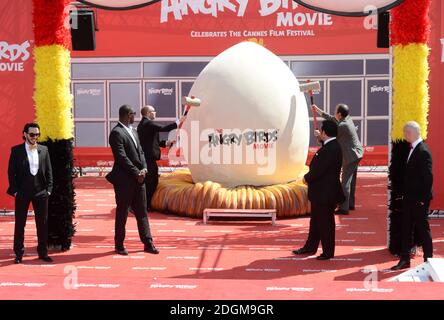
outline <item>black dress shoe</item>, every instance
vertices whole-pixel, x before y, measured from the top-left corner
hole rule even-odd
[[[350,206],[349,209],[350,210],[352,211],[355,210],[355,206]]]
[[[321,255],[316,258],[316,259],[321,261],[326,260],[328,260],[334,257],[331,256],[328,256],[324,254],[321,254]]]
[[[22,262],[22,257],[17,257],[14,259],[14,263],[17,264],[21,264]]]
[[[410,261],[402,260],[397,264],[397,265],[391,268],[392,271],[403,270],[401,269],[406,269],[410,268]]]
[[[341,209],[337,209],[336,211],[335,209],[335,214],[338,215],[348,215],[349,213],[350,212]]]
[[[146,244],[144,248],[144,252],[145,252],[153,254],[159,254],[159,250],[156,248],[152,242],[150,242],[147,246]]]
[[[296,255],[310,254],[314,254],[318,251],[316,250],[312,250],[305,248],[299,248],[301,249],[293,250],[292,253]]]
[[[127,256],[129,254],[127,250],[124,248],[122,249],[116,249],[115,252],[120,255]]]
[[[39,259],[49,263],[54,261],[53,260],[53,259],[47,255],[45,256],[39,256]]]

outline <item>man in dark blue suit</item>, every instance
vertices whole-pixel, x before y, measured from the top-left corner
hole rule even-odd
[[[324,252],[316,258],[319,260],[327,260],[334,257],[335,245],[335,220],[334,211],[337,205],[343,202],[345,198],[341,184],[340,177],[342,162],[342,153],[341,148],[336,139],[338,131],[337,123],[327,120],[322,123],[322,127],[318,139],[323,145],[315,155],[310,164],[310,171],[303,177],[308,187],[308,197],[311,203],[311,212],[310,225],[308,239],[304,247],[293,251],[294,254],[316,254],[320,242]]]

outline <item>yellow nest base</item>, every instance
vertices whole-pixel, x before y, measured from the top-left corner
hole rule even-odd
[[[178,170],[174,172],[161,175],[158,187],[152,199],[151,205],[154,210],[173,213],[178,215],[198,218],[202,217],[204,208],[237,209],[277,209],[277,216],[281,218],[294,217],[304,215],[310,212],[310,206],[307,193],[307,186],[302,183],[302,175],[309,171],[306,166],[299,178],[295,181],[289,183],[259,187],[251,186],[240,186],[233,188],[225,188],[221,184],[210,181],[203,183],[193,183],[189,169]]]

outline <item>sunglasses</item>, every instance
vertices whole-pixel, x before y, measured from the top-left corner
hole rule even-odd
[[[35,137],[39,137],[40,135],[40,133],[28,133],[29,136],[33,138]]]

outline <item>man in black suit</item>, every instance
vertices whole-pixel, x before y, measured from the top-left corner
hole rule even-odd
[[[406,160],[405,175],[403,193],[401,197],[403,202],[402,221],[402,244],[400,262],[391,270],[398,270],[405,269],[410,267],[410,253],[413,243],[413,231],[416,229],[422,245],[424,256],[424,261],[433,256],[433,249],[432,238],[428,219],[429,207],[432,196],[433,175],[432,172],[432,156],[428,147],[422,140],[420,134],[420,126],[415,121],[410,121],[404,127],[404,135],[405,139],[410,145],[410,151]]]
[[[320,241],[324,252],[316,258],[319,260],[327,260],[334,257],[335,245],[335,220],[334,211],[337,205],[343,202],[345,198],[341,184],[340,177],[342,162],[342,153],[341,148],[336,139],[338,131],[338,127],[336,123],[330,120],[323,121],[321,130],[318,139],[324,144],[315,155],[310,164],[310,171],[303,177],[308,186],[308,197],[311,203],[311,212],[310,225],[308,239],[303,247],[292,252],[295,254],[316,254]]]
[[[155,122],[156,112],[154,107],[149,105],[142,107],[141,112],[142,118],[137,128],[137,130],[145,156],[147,164],[147,176],[145,181],[146,187],[146,198],[148,211],[151,207],[151,199],[157,187],[159,178],[157,162],[156,161],[160,159],[160,147],[170,147],[175,141],[170,141],[160,140],[159,136],[159,132],[168,132],[177,128],[179,123],[179,120],[173,123],[163,126]]]
[[[110,134],[109,141],[114,157],[114,165],[111,171],[106,177],[109,182],[113,184],[115,193],[116,204],[115,237],[115,248],[117,253],[121,255],[128,255],[128,251],[124,248],[125,228],[130,206],[136,217],[140,240],[144,243],[144,251],[153,254],[159,254],[153,243],[146,208],[146,196],[144,183],[145,177],[147,171],[145,158],[137,133],[131,126],[134,122],[135,113],[132,107],[127,105],[122,105],[119,110],[119,122],[112,130]]]
[[[25,228],[29,206],[31,201],[34,209],[38,241],[38,245],[37,249],[39,258],[46,262],[54,261],[48,255],[47,243],[48,235],[48,197],[52,191],[53,185],[52,169],[48,150],[46,146],[39,145],[37,141],[40,135],[40,129],[38,124],[34,123],[28,123],[24,126],[23,135],[24,143],[16,146],[12,147],[9,161],[8,172],[9,186],[7,193],[15,198],[15,214],[14,251],[16,256],[14,262],[18,264],[22,262],[24,251],[24,238]]]

